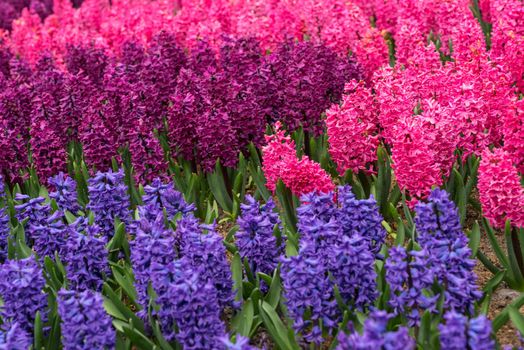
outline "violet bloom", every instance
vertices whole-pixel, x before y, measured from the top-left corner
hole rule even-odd
[[[322,333],[319,325],[321,322],[326,329],[335,329],[341,316],[334,298],[334,289],[332,284],[329,279],[327,266],[317,255],[313,245],[303,242],[300,250],[299,255],[284,259],[282,263],[282,270],[281,274],[284,291],[285,302],[289,315],[293,321],[293,327],[296,332],[301,333],[308,332],[303,334],[305,339],[309,342],[320,344],[323,340]]]
[[[44,292],[45,282],[41,269],[33,256],[20,260],[9,260],[0,266],[0,296],[4,303],[0,312],[3,322],[12,324],[17,323],[23,331],[32,332],[37,311],[41,312],[40,313],[44,322],[47,317],[47,298]]]
[[[3,324],[0,328],[0,350],[25,350],[29,349],[32,343],[32,340],[28,332],[22,329],[17,322],[12,324]]]
[[[226,350],[256,350],[257,348],[250,345],[249,346],[249,341],[250,339],[239,334],[238,333],[235,337],[235,342],[231,341],[228,335],[226,335],[220,338],[220,340],[223,344],[224,345]]]
[[[354,331],[349,335],[342,332],[339,333],[337,350],[352,350],[356,349],[363,350],[381,349],[388,350],[411,350],[415,349],[415,340],[410,336],[407,328],[401,327],[395,331],[388,331],[387,326],[389,319],[393,316],[384,311],[376,310],[371,313],[364,323],[364,327],[362,335]]]
[[[5,187],[2,176],[0,174],[0,264],[4,262],[7,258],[8,248],[8,241],[10,233],[10,228],[9,223],[10,219],[7,211],[5,207]]]
[[[175,190],[172,183],[168,183],[164,184],[159,178],[155,178],[150,185],[146,185],[144,188],[145,193],[142,198],[144,205],[152,205],[157,206],[158,210],[165,209],[169,220],[171,220],[179,213],[185,215],[195,210],[195,204],[188,204],[185,200],[181,192]]]
[[[100,230],[98,226],[87,226],[84,233],[74,229],[70,231],[66,246],[66,255],[64,258],[68,281],[73,289],[83,290],[86,289],[100,290],[103,284],[105,277],[110,275],[108,257],[108,253],[106,249],[107,240],[105,236],[100,234]]]
[[[425,310],[435,311],[438,295],[428,296],[424,294],[424,290],[428,291],[434,282],[435,276],[434,268],[426,250],[406,252],[405,248],[400,246],[389,249],[389,256],[385,262],[386,276],[386,281],[390,288],[390,296],[389,305],[393,308],[396,315],[406,315],[408,319],[408,325],[413,326],[417,325],[420,319],[420,313]]]
[[[68,45],[64,59],[67,70],[73,75],[77,75],[82,74],[88,77],[93,84],[98,85],[102,83],[105,70],[109,63],[109,57],[105,54],[104,50],[93,46]]]
[[[492,336],[492,326],[491,322],[485,315],[480,315],[475,318],[469,319],[468,332],[467,330],[469,348],[473,349],[484,350],[491,350],[495,349],[495,341]]]
[[[278,242],[274,232],[275,227],[280,224],[278,212],[275,212],[275,205],[272,199],[269,199],[266,204],[260,205],[252,196],[246,195],[246,204],[241,204],[241,215],[237,221],[239,229],[235,235],[236,239],[236,244],[242,259],[247,258],[253,273],[261,272],[271,275],[276,268],[280,257],[284,252],[284,241]]]
[[[53,260],[56,251],[61,257],[65,249],[68,232],[68,227],[64,224],[63,217],[63,213],[60,211],[56,211],[42,222],[35,224],[29,223],[34,242],[33,248],[40,258],[44,259],[45,256],[50,256]]]
[[[445,297],[445,307],[461,312],[473,313],[474,302],[483,297],[476,283],[477,277],[473,270],[476,263],[471,257],[471,251],[468,245],[468,239],[461,229],[458,210],[445,191],[436,189],[431,192],[427,203],[418,203],[415,209],[417,215],[415,219],[416,230],[420,233],[418,240],[421,246],[427,250],[433,259],[436,273],[440,284],[446,286]]]
[[[114,223],[116,217],[128,225],[131,220],[131,214],[129,210],[130,203],[129,196],[127,192],[128,189],[124,182],[124,174],[122,169],[117,172],[109,171],[104,173],[98,172],[95,177],[88,179],[89,204],[86,207],[94,213],[96,224],[100,226],[104,235],[108,237],[113,237],[115,228]]]
[[[77,191],[76,189],[77,185],[75,180],[61,172],[48,180],[48,184],[54,187],[55,191],[49,193],[49,197],[55,200],[58,206],[62,210],[67,210],[75,215],[80,209],[77,198]]]
[[[51,208],[48,204],[44,204],[45,198],[41,197],[35,198],[30,198],[29,196],[18,193],[14,196],[16,201],[22,201],[27,200],[26,202],[15,206],[17,220],[20,223],[27,219],[27,221],[24,227],[26,236],[28,243],[32,242],[34,238],[34,228],[47,225],[47,220],[51,212]]]
[[[224,349],[219,339],[226,334],[224,324],[220,317],[220,306],[214,286],[201,277],[202,270],[195,270],[186,258],[163,265],[153,264],[153,286],[157,294],[156,302],[160,307],[157,315],[161,323],[164,336],[170,341],[175,339],[186,349]]]
[[[445,314],[444,317],[445,323],[439,325],[440,336],[440,340],[441,348],[445,349],[456,350],[461,350],[467,348],[467,318],[460,314],[452,311]]]
[[[151,280],[152,275],[151,266],[155,263],[162,265],[166,265],[170,262],[176,259],[177,255],[175,251],[175,238],[173,230],[165,230],[162,213],[158,213],[155,221],[150,221],[146,219],[141,219],[138,223],[135,239],[130,242],[131,252],[131,259],[135,280],[135,285],[137,292],[139,304],[145,309],[148,304],[148,300],[147,289]]]
[[[112,325],[112,321],[110,316],[106,312],[103,305],[103,298],[99,293],[87,290],[81,292],[69,291],[63,289],[58,292],[58,313],[62,321],[61,325],[62,333],[62,343],[65,350],[82,350],[101,349],[108,350],[115,348],[116,332]]]
[[[222,238],[214,229],[214,227],[209,225],[200,225],[197,219],[192,216],[187,216],[177,222],[177,227],[176,234],[181,240],[181,255],[188,260],[194,270],[200,273],[202,279],[216,288],[219,303],[223,307],[231,304],[234,298],[233,286],[231,272]],[[207,229],[207,234],[202,231]]]

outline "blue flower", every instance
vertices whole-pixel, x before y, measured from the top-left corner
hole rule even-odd
[[[4,324],[0,329],[0,350],[25,350],[29,349],[32,343],[32,340],[28,332],[21,328],[17,322],[12,324]]]
[[[70,177],[61,172],[59,174],[53,177],[49,178],[48,183],[55,187],[55,191],[49,193],[49,197],[55,200],[59,208],[64,211],[66,210],[74,214],[76,214],[80,209],[77,198],[76,182]]]

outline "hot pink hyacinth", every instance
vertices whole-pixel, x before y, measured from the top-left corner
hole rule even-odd
[[[335,187],[326,171],[321,168],[321,165],[311,160],[305,155],[298,159],[295,149],[295,142],[282,130],[280,121],[275,124],[275,134],[266,136],[267,145],[262,148],[263,156],[263,168],[267,181],[267,187],[274,193],[276,189],[276,185],[279,179],[290,189],[292,193],[298,196],[314,191],[324,192],[325,193],[333,191]]]
[[[326,121],[330,155],[337,165],[339,173],[344,174],[349,168],[354,172],[361,170],[373,170],[372,167],[368,169],[367,165],[375,161],[377,149],[379,143],[378,134],[378,109],[375,101],[370,89],[366,87],[362,81],[360,83],[354,80],[347,83],[345,87],[345,93],[341,104],[334,104],[326,113]]]
[[[511,220],[512,226],[519,227],[524,227],[524,189],[521,185],[519,176],[512,162],[508,153],[502,149],[497,149],[493,152],[486,150],[483,154],[479,169],[478,188],[484,216],[489,219],[492,225],[499,228],[503,227],[507,219]]]
[[[522,176],[524,173],[524,100],[520,100],[515,103],[514,110],[507,114],[504,123],[504,149],[507,151],[515,166]]]

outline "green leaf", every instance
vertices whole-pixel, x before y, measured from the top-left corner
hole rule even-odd
[[[157,348],[153,342],[146,336],[141,332],[136,329],[127,327],[128,326],[123,326],[123,330],[126,336],[131,340],[134,345],[138,346],[139,349],[144,350],[152,350]]]
[[[481,237],[480,232],[480,228],[478,224],[478,222],[475,222],[468,236],[469,236],[469,246],[472,252],[471,257],[474,258],[476,257],[480,244],[480,239]]]
[[[494,333],[497,333],[499,329],[503,327],[508,321],[510,317],[509,315],[509,311],[511,308],[520,309],[524,304],[524,293],[515,299],[498,314],[493,320],[492,324]]]
[[[505,268],[509,270],[510,268],[508,259],[506,256],[503,252],[498,243],[494,233],[486,218],[483,217],[482,220],[483,225],[488,235],[488,238],[495,253],[501,265]]]
[[[260,313],[264,324],[268,332],[280,349],[299,349],[299,348],[294,339],[289,337],[288,328],[284,324],[275,311],[267,302],[261,301],[260,304]]]
[[[270,287],[267,295],[265,299],[266,302],[271,306],[276,309],[277,306],[280,300],[282,288],[279,269],[280,271],[280,265],[274,272],[274,273]]]
[[[520,267],[517,255],[516,249],[520,249],[520,247],[515,247],[513,243],[512,230],[509,220],[507,220],[505,227],[505,235],[508,254],[511,272],[513,278],[515,283],[512,287],[520,290],[524,289],[524,279],[523,272]],[[514,234],[517,234],[516,230]]]
[[[140,331],[144,332],[144,326],[143,321],[138,318],[120,299],[106,282],[103,287],[103,290],[106,297],[104,299],[104,307],[109,314],[115,317],[124,321],[132,320],[134,326],[138,328]]]
[[[510,319],[516,328],[517,328],[521,335],[524,335],[524,316],[514,307],[510,305],[508,310]]]
[[[232,274],[233,279],[234,283],[234,290],[236,291],[236,295],[235,300],[240,301],[243,299],[243,283],[242,264],[240,256],[237,251],[233,257],[231,264]]]
[[[277,189],[276,193],[284,212],[284,217],[287,228],[294,233],[298,232],[297,231],[297,220],[295,210],[293,203],[293,196],[290,190],[285,186],[280,179],[277,184]]]
[[[503,270],[501,271],[500,271],[491,278],[486,284],[483,289],[485,293],[490,293],[496,289],[503,280],[507,271]]]
[[[134,304],[137,298],[137,294],[135,288],[133,284],[133,278],[127,273],[124,275],[119,272],[115,267],[112,267],[113,276],[119,285],[124,291],[129,298],[130,298]]]
[[[161,331],[159,323],[155,319],[153,327],[153,332],[156,338],[157,339],[162,350],[173,350],[172,346],[169,343],[164,337]]]
[[[250,335],[253,324],[254,318],[254,308],[252,299],[248,299],[243,305],[241,311],[236,315],[232,321],[232,325],[235,332],[247,337]]]
[[[42,321],[40,311],[37,311],[34,324],[34,349],[36,350],[40,350],[42,347]]]
[[[48,337],[47,338],[47,343],[46,350],[58,350],[61,343],[60,338],[61,338],[61,334],[60,319],[59,317],[55,315],[52,320],[51,325],[51,329]]]
[[[233,203],[230,195],[227,189],[222,168],[218,160],[214,172],[207,174],[207,179],[209,187],[214,197],[221,208],[226,212],[231,213],[233,208]]]

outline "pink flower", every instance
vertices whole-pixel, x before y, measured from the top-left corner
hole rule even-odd
[[[514,110],[506,114],[503,127],[504,135],[504,149],[512,160],[515,166],[522,176],[524,173],[524,100],[518,100],[515,104]]]
[[[292,193],[298,196],[314,191],[324,192],[325,193],[333,191],[335,187],[326,171],[321,168],[321,165],[311,160],[305,155],[299,160],[296,154],[294,141],[281,129],[281,122],[275,123],[275,134],[265,136],[268,144],[262,148],[263,156],[263,170],[266,176],[268,189],[274,193],[276,190],[276,185],[279,179],[290,189]]]
[[[492,152],[486,149],[482,156],[482,160],[479,167],[478,189],[480,194],[480,200],[483,210],[483,215],[490,221],[492,225],[499,228],[504,227],[506,219],[511,220],[512,226],[519,227],[524,227],[524,189],[520,183],[520,179],[508,153],[499,148]]]

